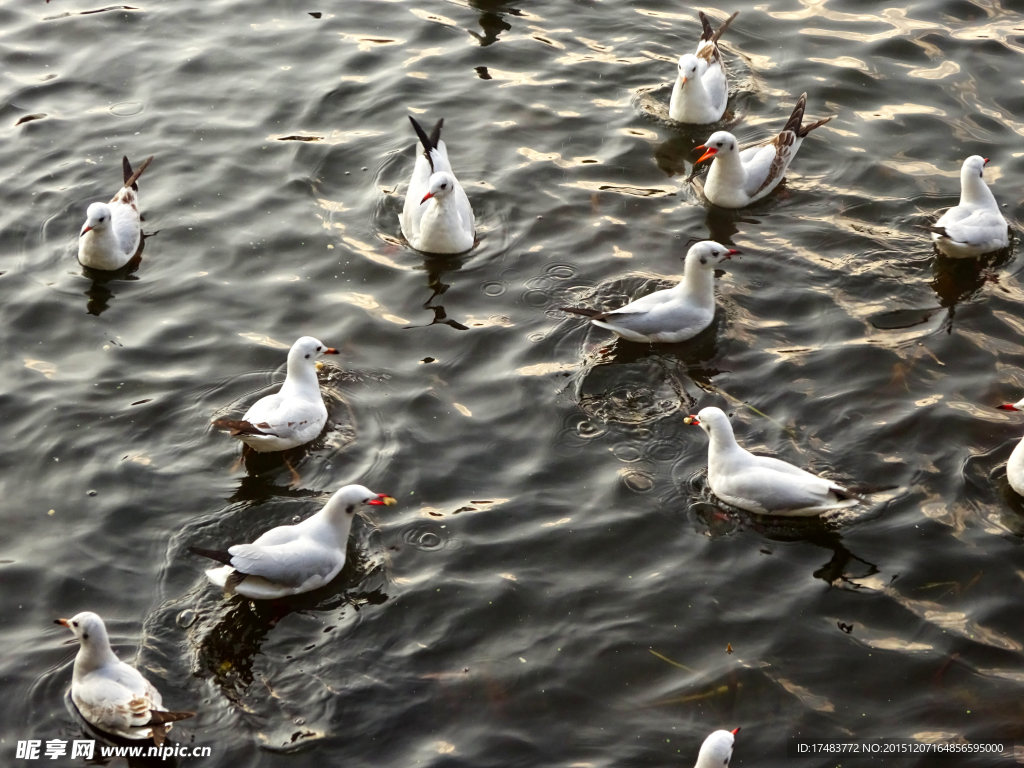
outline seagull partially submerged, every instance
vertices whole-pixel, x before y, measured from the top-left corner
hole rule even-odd
[[[713,123],[722,119],[728,100],[728,83],[723,61],[717,42],[738,14],[734,13],[715,31],[703,11],[698,11],[703,31],[695,53],[681,55],[677,67],[677,76],[672,93],[669,108],[669,118],[682,123],[697,124]]]
[[[298,524],[278,526],[264,533],[251,544],[238,544],[221,551],[189,546],[189,552],[225,564],[205,572],[209,581],[229,593],[236,593],[252,599],[275,599],[304,593],[326,585],[340,573],[346,561],[346,548],[351,526],[356,510],[363,505],[377,506],[397,504],[396,499],[386,494],[378,494],[361,485],[348,485],[338,490],[321,510]]]
[[[706,738],[701,747],[694,768],[727,768],[731,759],[736,735],[741,729],[737,727],[731,731],[721,730],[714,731]]]
[[[71,691],[72,701],[86,721],[105,733],[131,740],[151,739],[160,746],[174,722],[193,717],[193,712],[170,712],[163,706],[161,694],[138,670],[119,659],[111,648],[104,622],[96,613],[82,612],[69,619],[58,619],[54,622],[69,629],[81,645],[74,663]]]
[[[1007,223],[991,190],[984,181],[984,169],[989,160],[975,154],[964,161],[960,174],[961,192],[959,204],[949,209],[929,230],[936,247],[944,254],[952,258],[975,257],[1003,249],[1009,244]]]
[[[708,159],[713,159],[704,187],[704,195],[712,203],[723,208],[741,208],[767,196],[779,185],[807,135],[813,130],[831,121],[834,115],[805,126],[803,120],[807,96],[805,92],[800,96],[789,119],[781,132],[766,142],[741,150],[735,137],[727,131],[714,132],[704,144],[695,148],[705,150],[695,163],[695,176],[697,164]]]
[[[122,160],[124,184],[109,203],[94,202],[87,208],[87,218],[80,233],[78,252],[79,262],[92,269],[111,271],[124,267],[138,252],[141,241],[141,223],[137,180],[154,159],[151,155],[134,172],[126,155]]]
[[[712,241],[703,241],[691,246],[685,258],[684,277],[672,288],[660,290],[635,300],[618,309],[606,312],[583,308],[564,307],[560,310],[590,318],[594,325],[609,330],[628,341],[658,343],[678,343],[694,337],[712,323],[715,311],[714,282],[714,269],[739,251]]]
[[[439,139],[444,119],[438,121],[429,136],[414,118],[410,116],[410,121],[424,149],[417,159],[407,192],[401,218],[401,228],[406,239],[414,249],[429,253],[461,253],[469,250],[475,242],[475,217],[467,195],[455,175],[449,160],[445,142]]]

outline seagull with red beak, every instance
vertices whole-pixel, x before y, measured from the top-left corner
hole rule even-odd
[[[111,271],[124,267],[138,252],[141,244],[141,222],[137,181],[154,158],[150,157],[143,162],[137,171],[133,171],[127,157],[123,157],[124,185],[108,203],[94,202],[88,208],[86,221],[80,233],[78,247],[78,257],[81,264],[92,269]]]
[[[1024,440],[1021,440],[1015,447],[1007,463],[1007,479],[1012,489],[1018,494],[1024,496]],[[1003,404],[998,408],[1009,411],[1024,411],[1024,399],[1012,404]]]
[[[277,599],[312,591],[328,584],[340,573],[346,562],[346,549],[352,522],[358,509],[364,506],[391,506],[398,502],[391,496],[374,492],[361,485],[348,485],[336,491],[320,511],[297,524],[279,526],[264,533],[251,544],[238,544],[223,550],[188,547],[192,553],[225,564],[205,572],[209,581],[226,592],[257,600]]]
[[[317,360],[325,355],[337,355],[338,351],[315,338],[304,335],[294,343],[288,353],[286,379],[277,393],[263,397],[250,407],[241,420],[217,419],[212,424],[258,452],[284,451],[309,443],[318,436],[326,424],[328,413],[321,394],[317,372]]]
[[[589,317],[593,325],[606,329],[627,340],[644,343],[678,343],[692,338],[712,324],[715,312],[714,272],[717,267],[741,251],[711,241],[701,241],[692,246],[686,255],[683,279],[675,286],[654,292],[629,303],[620,308],[606,312],[583,308],[561,307],[562,311]]]
[[[961,194],[959,204],[950,209],[933,226],[928,227],[935,245],[942,254],[954,258],[976,257],[1004,249],[1009,245],[1008,225],[991,190],[984,181],[984,170],[989,160],[975,154],[964,161],[961,171]]]
[[[833,117],[824,118],[806,126],[802,124],[807,96],[805,92],[799,99],[789,119],[781,132],[771,139],[741,150],[735,136],[725,130],[713,133],[704,144],[694,148],[705,152],[697,159],[691,181],[696,175],[696,165],[711,158],[712,162],[703,191],[708,201],[717,206],[732,209],[744,207],[765,197],[779,185],[807,135],[813,130],[829,122]]]
[[[694,768],[727,768],[731,759],[736,735],[740,730],[739,726],[731,731],[725,730],[718,730],[709,735],[702,744]]]
[[[669,118],[678,122],[690,124],[705,124],[717,122],[722,119],[728,100],[728,84],[723,59],[716,43],[738,14],[734,13],[715,31],[703,11],[698,11],[703,27],[703,33],[694,54],[685,54],[680,57],[677,67],[677,76],[672,93],[669,108]]]
[[[439,136],[444,120],[439,120],[429,136],[411,115],[410,120],[424,150],[418,157],[409,186],[400,220],[403,234],[413,249],[429,253],[462,253],[472,248],[475,241],[475,217],[467,195],[455,175],[448,157],[446,146]]]

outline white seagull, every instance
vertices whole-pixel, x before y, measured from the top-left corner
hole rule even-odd
[[[782,181],[789,166],[809,132],[829,122],[834,116],[819,120],[807,126],[802,125],[807,96],[805,92],[799,99],[783,130],[770,140],[739,151],[737,140],[731,133],[724,131],[714,132],[704,144],[694,148],[706,150],[695,165],[711,157],[713,161],[704,188],[704,194],[712,204],[725,208],[738,208],[746,206],[768,195]]]
[[[779,459],[751,454],[737,443],[729,420],[723,411],[716,407],[708,407],[684,419],[685,423],[698,425],[709,435],[708,478],[711,489],[718,498],[730,505],[756,514],[795,516],[812,516],[824,512],[853,506],[860,502],[847,489],[829,480],[821,478]]]
[[[328,415],[320,390],[316,369],[316,361],[324,355],[337,355],[338,351],[309,336],[303,336],[294,343],[288,353],[286,378],[279,392],[262,398],[252,405],[241,420],[217,419],[212,423],[215,427],[229,431],[232,436],[258,452],[272,452],[283,451],[303,445],[315,439],[324,427]]]
[[[439,139],[443,121],[439,119],[429,137],[415,119],[410,116],[410,120],[424,149],[417,159],[407,192],[401,217],[401,227],[404,236],[414,249],[429,253],[462,253],[472,248],[475,240],[475,217],[467,195],[452,171],[445,143]]]
[[[686,255],[683,279],[673,288],[660,290],[636,300],[618,309],[606,312],[582,308],[561,307],[562,311],[589,317],[594,325],[608,330],[629,341],[655,343],[678,343],[694,337],[712,323],[715,310],[715,302],[713,278],[715,266],[741,252],[712,241],[702,241],[692,246]]]
[[[87,219],[80,233],[78,256],[80,263],[89,268],[109,271],[121,269],[137,254],[141,240],[141,230],[137,181],[153,159],[152,155],[146,159],[134,173],[126,155],[123,159],[124,185],[109,203],[94,202],[87,208]]]
[[[1012,489],[1018,494],[1024,496],[1024,439],[1022,439],[1013,450],[1007,464],[1007,478]],[[1021,400],[1013,404],[1004,404],[998,407],[1003,410],[1020,411],[1024,411],[1024,400]]]
[[[736,735],[741,728],[738,727],[732,731],[718,730],[709,735],[702,744],[694,768],[727,768],[731,759]]]
[[[964,161],[961,171],[961,194],[959,204],[948,210],[934,225],[928,228],[935,244],[942,253],[950,257],[975,257],[1003,249],[1009,244],[1008,227],[991,190],[986,184],[983,177],[984,167],[990,160],[974,155]]]
[[[337,490],[321,510],[300,523],[280,526],[267,531],[252,543],[230,546],[227,551],[188,547],[192,553],[221,562],[224,566],[206,571],[207,580],[229,593],[236,593],[252,599],[277,599],[314,590],[327,584],[337,576],[345,564],[347,540],[356,510],[361,505],[393,505],[397,503],[393,497],[376,493],[361,485],[349,485]]]
[[[715,32],[703,11],[699,11],[703,32],[695,53],[682,55],[678,62],[678,74],[672,93],[669,108],[669,118],[681,123],[698,124],[714,123],[722,119],[728,100],[728,83],[723,61],[717,42],[738,14],[734,13]]]
[[[111,648],[104,622],[96,613],[82,612],[70,619],[58,619],[54,622],[70,629],[81,644],[74,663],[71,692],[73,702],[85,720],[103,732],[127,739],[138,740],[152,738],[157,745],[162,744],[173,722],[193,717],[193,712],[169,712],[162,704],[161,693],[133,667],[119,660]]]

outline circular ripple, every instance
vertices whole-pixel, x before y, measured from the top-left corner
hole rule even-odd
[[[542,332],[532,332],[527,337],[528,341],[535,343],[542,341],[546,338],[546,334]]]
[[[500,282],[486,282],[482,284],[481,288],[485,295],[492,297],[496,297],[501,295],[507,291],[506,286]]]
[[[601,436],[607,432],[607,428],[603,425],[596,424],[588,420],[582,420],[577,425],[576,430],[578,435],[586,439],[590,439]]]
[[[620,475],[625,485],[632,491],[636,493],[646,493],[651,491],[654,487],[654,479],[653,474],[643,471],[631,469],[620,472]]]
[[[539,276],[528,279],[524,283],[527,288],[543,291],[551,290],[554,285],[551,279],[546,276]]]
[[[572,265],[564,263],[554,263],[546,267],[546,274],[554,279],[563,280],[572,278],[576,273],[576,267]]]
[[[184,629],[193,625],[198,618],[196,612],[190,609],[182,610],[177,616],[176,621],[177,626]]]
[[[563,422],[556,435],[553,447],[554,452],[560,456],[569,457],[577,456],[579,452],[590,441],[606,434],[607,429],[602,422],[595,422],[579,411],[574,411],[563,418]]]
[[[546,292],[540,290],[535,289],[524,292],[523,299],[528,305],[537,308],[545,307],[548,304],[549,296]]]
[[[668,462],[672,461],[678,457],[680,450],[680,446],[676,443],[669,439],[661,438],[648,443],[645,447],[645,454],[647,458],[655,462]]]
[[[637,461],[642,457],[641,450],[636,445],[628,444],[620,444],[615,446],[612,451],[616,458],[625,463],[632,463]]]
[[[680,411],[683,405],[676,384],[661,366],[649,360],[642,360],[630,365],[610,364],[593,366],[579,383],[579,405],[591,419],[635,425],[653,422]]]
[[[447,531],[439,526],[424,521],[413,523],[402,531],[401,536],[405,543],[418,549],[425,551],[438,550],[449,546],[450,541]]]

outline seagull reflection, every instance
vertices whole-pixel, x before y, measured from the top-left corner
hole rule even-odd
[[[947,333],[951,333],[957,305],[974,299],[988,283],[999,283],[998,269],[1006,265],[1013,257],[1013,240],[1009,247],[989,256],[977,258],[951,258],[938,254],[933,263],[933,278],[930,285],[937,295],[941,307],[947,310],[947,316],[943,326]]]
[[[431,295],[423,305],[424,309],[431,310],[434,316],[431,322],[421,325],[414,325],[404,326],[405,329],[428,327],[433,325],[442,324],[448,325],[458,330],[469,330],[468,326],[448,317],[444,306],[432,304],[435,298],[444,295],[452,285],[443,282],[441,278],[444,273],[458,271],[462,266],[462,261],[456,257],[446,256],[428,256],[424,258],[424,269],[427,273],[427,285],[432,291]]]
[[[111,271],[97,270],[80,264],[84,277],[91,279],[92,283],[85,294],[88,298],[87,307],[87,313],[94,316],[98,316],[108,309],[111,300],[115,295],[109,284],[118,281],[134,281],[140,279],[134,274],[140,265],[147,237],[155,236],[156,232],[149,234],[141,232],[139,248],[133,257],[120,269]]]
[[[479,43],[483,47],[497,42],[499,35],[512,29],[511,25],[505,20],[503,14],[507,14],[520,17],[521,13],[518,9],[508,7],[502,2],[494,2],[490,0],[470,0],[469,5],[482,12],[478,22],[483,31],[482,35],[472,30],[467,30]]]

